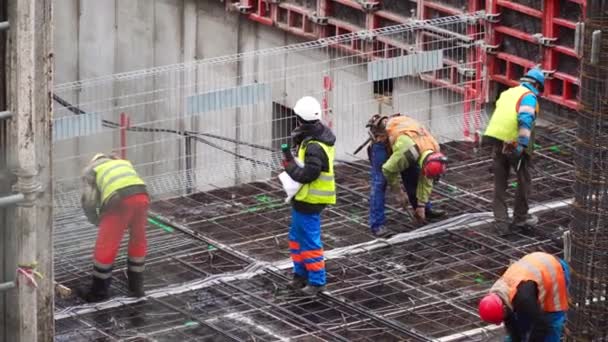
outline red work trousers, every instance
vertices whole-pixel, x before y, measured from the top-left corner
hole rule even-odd
[[[113,264],[125,231],[128,227],[129,231],[129,238],[128,253],[129,257],[139,259],[145,257],[147,245],[146,236],[147,215],[149,204],[149,198],[147,194],[142,193],[129,196],[121,199],[119,203],[108,209],[102,214],[100,221],[97,239],[95,247],[94,258],[96,264],[105,265],[111,265]]]

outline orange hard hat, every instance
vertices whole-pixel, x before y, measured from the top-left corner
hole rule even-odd
[[[489,323],[497,324],[497,325],[502,323],[504,319],[504,314],[503,303],[501,299],[496,293],[491,293],[487,295],[480,301],[478,309],[479,315],[482,320]]]

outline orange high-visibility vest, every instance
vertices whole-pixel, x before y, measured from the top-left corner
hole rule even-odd
[[[439,145],[435,139],[419,122],[412,118],[405,116],[397,116],[389,119],[386,125],[386,130],[392,147],[400,135],[407,135],[412,139],[418,148],[420,154],[430,150],[434,152],[439,152],[440,148]]]
[[[565,274],[561,264],[558,259],[550,254],[542,252],[535,252],[525,256],[510,266],[500,279],[493,285],[492,290],[499,293],[503,298],[509,298],[511,304],[516,294],[518,285],[524,281],[533,281],[537,284],[538,290],[538,299],[545,312],[568,311],[568,300]]]

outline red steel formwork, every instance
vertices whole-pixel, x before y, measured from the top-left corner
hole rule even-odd
[[[549,77],[545,87],[544,97],[553,102],[574,109],[578,108],[578,93],[580,82],[578,77],[580,53],[576,50],[577,22],[582,21],[584,14],[585,0],[560,0],[529,1],[530,5],[504,0],[489,0],[485,3],[488,14],[501,14],[498,21],[490,24],[491,28],[488,33],[488,46],[500,46],[488,58],[491,79],[507,85],[515,85],[520,74],[531,67],[540,64],[541,68],[546,71]],[[534,46],[538,49],[534,55],[525,57],[515,54],[504,46],[505,42]],[[517,22],[528,22],[530,25],[518,25]]]
[[[275,27],[308,39],[316,39],[368,29],[372,29],[409,22],[413,19],[429,19],[485,10],[487,14],[486,36],[487,45],[467,58],[483,61],[476,65],[487,65],[489,80],[508,86],[514,86],[525,71],[538,64],[548,76],[543,98],[571,109],[577,109],[580,81],[578,77],[580,54],[577,50],[577,23],[584,19],[586,0],[521,0],[516,2],[503,0],[354,0],[234,0],[226,2],[227,10],[237,10],[250,19],[262,24]],[[448,78],[430,78],[426,80],[447,87],[465,96],[464,121],[463,133],[467,138],[470,134],[469,127],[479,128],[479,118],[471,118],[469,113],[479,113],[482,104],[490,100],[488,96],[490,87],[482,82],[484,69],[459,71],[455,67]],[[386,46],[386,53],[393,50],[390,42],[378,41],[374,51],[382,51],[382,46]],[[339,46],[345,50],[361,51],[366,45],[354,43],[348,46]],[[475,35],[480,26],[470,25],[469,29],[461,34]],[[457,81],[461,77],[469,77],[474,81],[463,83]]]

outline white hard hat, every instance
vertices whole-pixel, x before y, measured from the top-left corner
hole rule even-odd
[[[296,115],[300,117],[303,121],[309,121],[320,120],[322,111],[320,103],[313,97],[309,96],[304,96],[297,101],[293,109]]]

